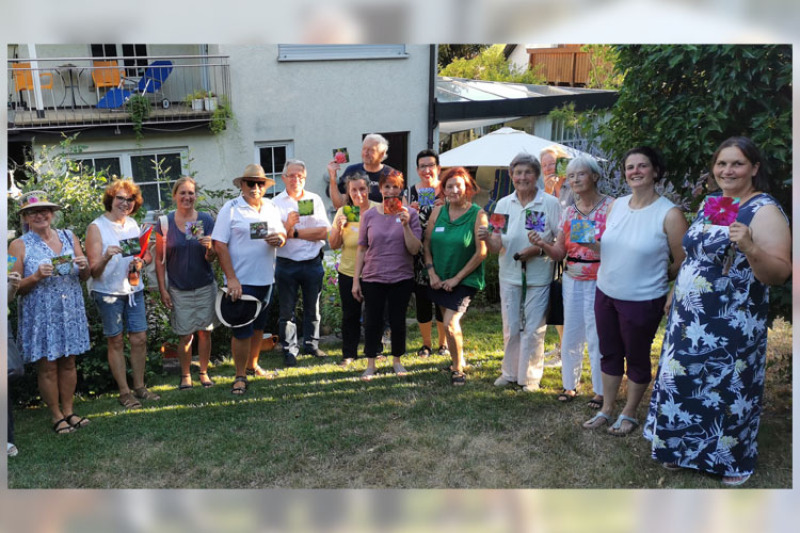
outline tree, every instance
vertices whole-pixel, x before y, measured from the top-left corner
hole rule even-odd
[[[439,75],[444,76],[491,81],[497,81],[534,84],[540,84],[544,82],[544,77],[537,72],[516,68],[503,54],[504,44],[495,44],[484,50],[471,59],[457,58],[448,65],[440,70]]]
[[[667,165],[667,178],[692,208],[696,208],[704,196],[711,154],[723,140],[736,135],[747,135],[759,146],[771,177],[772,193],[791,218],[792,52],[789,45],[626,45],[617,47],[616,69],[624,77],[617,102],[611,111],[611,118],[598,129],[603,149],[618,166],[625,151],[635,146],[645,144],[656,147],[663,152]],[[791,321],[791,284],[771,290],[771,317],[781,315]]]
[[[589,79],[585,87],[594,89],[619,90],[623,80],[622,74],[615,68],[618,52],[616,47],[609,45],[582,45],[581,51],[590,53],[588,55],[590,66]]]
[[[440,44],[438,47],[438,69],[440,70],[447,66],[458,58],[472,59],[479,53],[491,45],[479,44]]]

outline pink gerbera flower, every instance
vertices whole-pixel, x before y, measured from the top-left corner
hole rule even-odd
[[[706,198],[704,209],[704,217],[714,225],[729,226],[735,221],[739,211],[740,199],[720,196],[710,196]]]

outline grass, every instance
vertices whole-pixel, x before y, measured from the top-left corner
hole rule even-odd
[[[92,419],[90,427],[59,437],[50,430],[48,411],[42,406],[14,412],[19,455],[8,462],[9,488],[720,488],[718,478],[692,472],[667,472],[650,458],[649,443],[638,433],[623,439],[581,429],[580,424],[594,413],[585,404],[591,396],[588,363],[584,369],[582,393],[570,404],[559,404],[554,397],[561,390],[560,369],[546,368],[540,393],[494,388],[502,357],[501,319],[499,309],[469,310],[463,325],[468,362],[472,365],[465,388],[451,387],[448,374],[440,371],[450,358],[409,356],[403,360],[411,375],[402,379],[391,374],[391,360],[379,362],[382,374],[367,384],[359,379],[365,360],[344,371],[336,365],[342,355],[336,342],[321,346],[332,356],[324,362],[301,356],[298,367],[280,371],[276,380],[251,379],[247,394],[241,398],[229,394],[234,372],[229,360],[215,366],[210,373],[218,385],[204,390],[197,379],[192,391],[177,391],[178,375],[164,375],[150,386],[163,396],[140,411],[124,412],[113,395],[76,403],[76,412]],[[791,400],[791,326],[779,321],[770,337],[766,395],[759,439],[759,464],[747,488],[791,488]],[[262,354],[261,367],[282,368],[279,351]],[[414,354],[421,343],[416,325],[409,325],[408,352]],[[555,331],[548,331],[547,349],[557,340]],[[660,331],[652,352],[656,361],[660,347]]]

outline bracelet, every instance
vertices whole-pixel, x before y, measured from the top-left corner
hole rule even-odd
[[[425,268],[428,269],[430,269],[434,267],[435,266],[431,263],[427,263],[426,265],[425,263]]]
[[[544,250],[540,245],[539,249],[540,248],[539,252],[539,256],[543,256],[545,254]]]

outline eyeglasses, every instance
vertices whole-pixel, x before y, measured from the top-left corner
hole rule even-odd
[[[292,180],[301,181],[306,179],[306,175],[300,175],[294,174],[292,175],[284,175],[284,178],[288,180]]]
[[[134,203],[136,199],[135,195],[130,197],[119,196],[115,196],[116,200],[122,203]]]
[[[418,168],[422,170],[435,168],[438,166],[435,164],[422,164],[424,165],[419,165],[419,167]]]
[[[34,217],[38,215],[44,215],[48,214],[52,211],[51,210],[47,208],[40,208],[36,209],[31,209],[27,210],[27,215],[31,217]]]
[[[266,182],[253,180],[243,180],[243,184],[244,183],[250,188],[254,188],[258,186],[263,189],[266,185]]]

